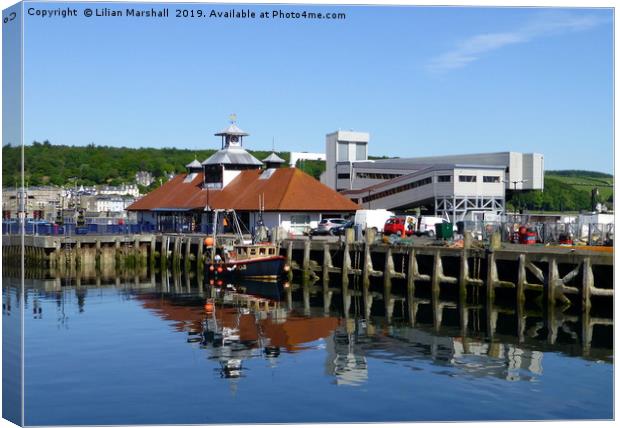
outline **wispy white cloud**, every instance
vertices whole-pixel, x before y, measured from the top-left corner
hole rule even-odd
[[[464,40],[457,44],[455,48],[430,60],[427,65],[428,70],[435,73],[440,73],[464,67],[471,63],[480,59],[487,53],[512,45],[528,42],[537,38],[587,30],[607,21],[598,16],[588,15],[578,15],[571,13],[543,13],[520,28],[510,32],[487,33],[475,35]]]

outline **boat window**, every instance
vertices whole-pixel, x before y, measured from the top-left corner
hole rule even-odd
[[[275,253],[275,248],[269,248],[269,253],[270,255],[274,255]]]
[[[250,255],[256,255],[256,248],[251,248],[250,251]]]
[[[264,248],[260,248],[259,250],[259,254],[261,255],[265,255],[266,254],[265,250],[267,249]]]

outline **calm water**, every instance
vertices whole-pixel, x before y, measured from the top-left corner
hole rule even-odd
[[[267,289],[273,300],[248,296],[253,284],[237,284],[234,288],[199,287],[194,281],[149,279],[99,281],[82,279],[78,288],[74,281],[29,280],[23,302],[8,278],[3,278],[3,323],[13,325],[24,308],[25,338],[25,421],[27,425],[329,422],[578,419],[609,419],[613,417],[612,326],[596,325],[587,351],[582,347],[580,320],[568,317],[551,345],[544,320],[528,317],[521,341],[515,331],[514,315],[500,314],[491,340],[484,308],[468,310],[468,327],[464,329],[457,305],[447,302],[441,305],[441,321],[437,321],[438,306],[420,301],[412,328],[405,303],[397,301],[390,322],[376,309],[369,320],[359,318],[359,299],[352,298],[348,317],[343,317],[341,296],[335,291],[326,311],[322,288]],[[215,297],[214,313],[205,311],[205,298]]]

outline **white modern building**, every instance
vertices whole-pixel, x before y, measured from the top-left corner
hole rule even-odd
[[[129,196],[113,195],[99,195],[95,196],[86,196],[82,198],[82,206],[92,213],[108,214],[109,213],[124,213],[126,208],[134,202],[135,202],[135,198]]]
[[[426,208],[427,212],[448,218],[453,221],[472,218],[486,212],[504,213],[506,191],[544,189],[544,163],[542,154],[532,153],[504,152],[427,157],[368,160],[369,133],[339,130],[326,135],[326,170],[322,178],[323,182],[367,209],[383,208],[393,210],[403,210],[420,207]]]
[[[348,169],[357,161],[368,161],[368,150],[367,148],[370,136],[369,133],[364,132],[346,131],[337,131],[326,135],[326,171],[322,179],[325,184],[338,191],[350,189],[354,188],[349,186],[342,187],[338,185],[337,178],[339,174],[343,174]],[[338,168],[339,164],[344,165],[344,168]]]
[[[101,195],[130,195],[134,197],[139,197],[140,193],[137,184],[123,184],[119,186],[97,186],[96,190],[96,194]]]

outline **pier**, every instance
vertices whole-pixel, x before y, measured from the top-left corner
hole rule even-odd
[[[382,300],[386,314],[392,313],[395,302],[392,291],[401,291],[410,311],[414,311],[418,287],[430,290],[431,301],[438,301],[443,292],[455,293],[463,304],[473,294],[484,293],[487,300],[492,301],[500,294],[512,300],[514,308],[519,311],[530,298],[541,299],[550,307],[579,306],[586,313],[595,302],[613,297],[613,254],[596,248],[533,246],[492,242],[484,248],[467,239],[460,249],[435,242],[411,243],[398,245],[384,243],[370,237],[365,241],[340,240],[336,241],[299,239],[281,241],[281,254],[286,256],[290,265],[289,280],[298,279],[300,283],[319,284],[325,292],[332,290],[330,283],[336,283],[345,293],[350,286],[359,286],[366,314],[370,313],[374,300]],[[202,276],[205,260],[204,235],[174,234],[127,234],[122,235],[50,236],[24,236],[24,262],[28,269],[51,268],[64,276],[87,270],[118,271],[131,268],[147,268],[151,270],[194,270]],[[3,261],[10,266],[21,258],[21,236],[3,235]]]

